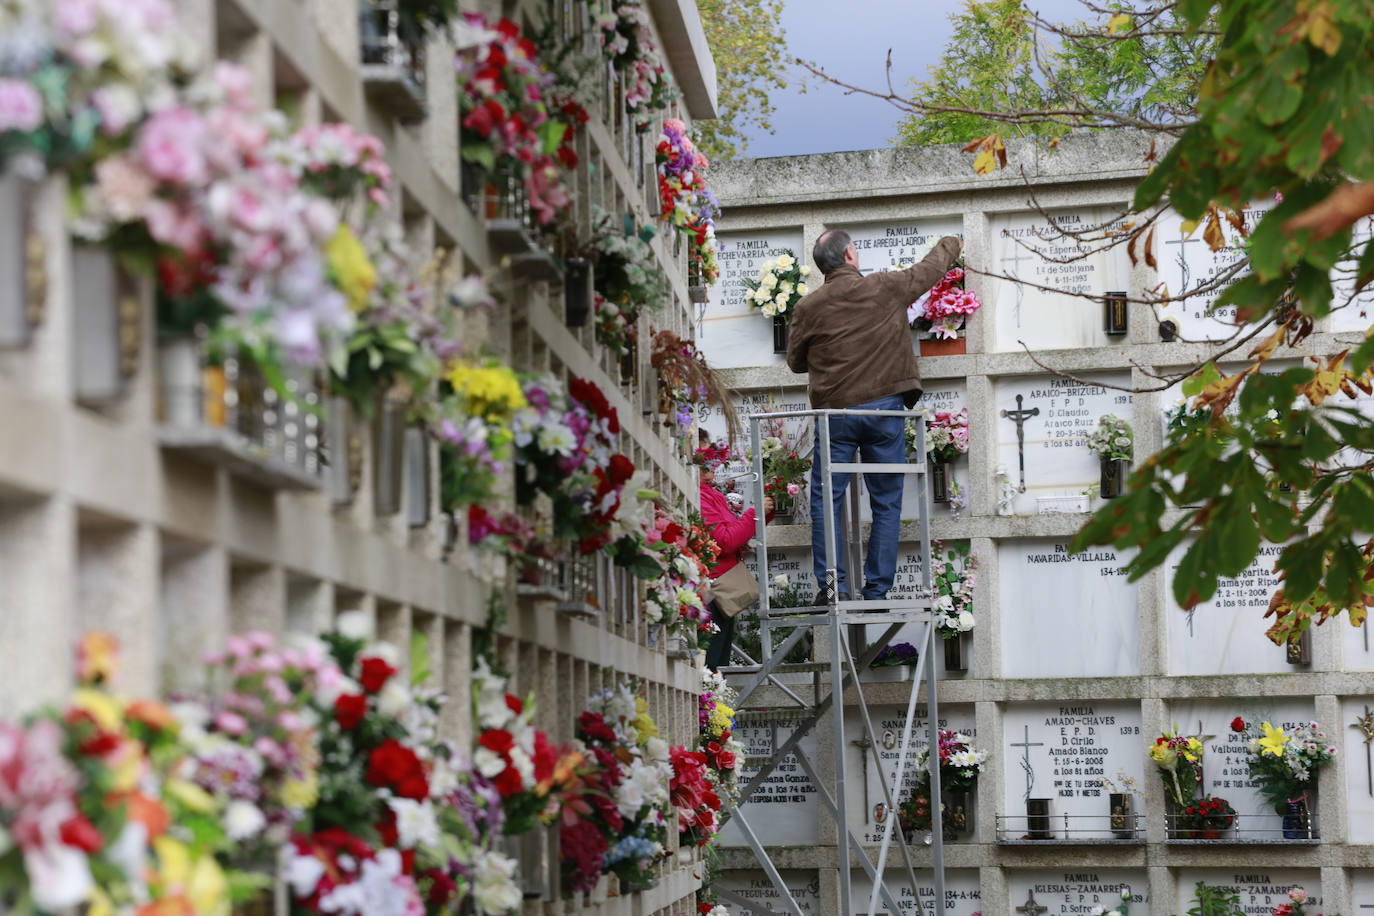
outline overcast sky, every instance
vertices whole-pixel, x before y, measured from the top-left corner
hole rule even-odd
[[[784,0],[783,26],[789,59],[799,57],[819,63],[832,75],[852,84],[880,90],[884,85],[884,63],[889,47],[892,51],[894,87],[902,93],[910,76],[925,77],[929,67],[937,62],[953,30],[948,15],[962,7],[962,0]],[[859,95],[847,95],[839,88],[808,77],[805,94],[800,92],[802,70],[794,70],[787,89],[774,95],[774,134],[754,131],[743,154],[762,157],[878,148],[888,146],[902,113],[887,102]],[[1050,18],[1077,20],[1084,15],[1077,0],[1031,0],[1029,7]]]

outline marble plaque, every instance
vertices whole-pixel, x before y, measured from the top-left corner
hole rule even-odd
[[[720,233],[717,237],[720,278],[713,287],[700,326],[698,345],[713,368],[784,365],[783,354],[773,354],[772,320],[749,306],[742,280],[757,278],[764,263],[790,250],[806,264],[802,232],[799,227],[743,233]]]
[[[947,236],[963,237],[963,222],[960,216],[949,216],[903,220],[900,224],[882,223],[837,226],[850,234],[858,254],[860,270],[864,275],[874,272],[912,264],[925,255],[940,238]]]
[[[1030,916],[1085,916],[1103,908],[1110,910],[1121,904],[1125,891],[1130,893],[1129,905],[1138,914],[1148,913],[1148,884],[1145,872],[1127,869],[1086,867],[1079,869],[1010,871],[1006,877],[1009,896],[1008,912],[1013,914],[1024,913]]]
[[[931,872],[916,870],[917,890],[913,892],[904,869],[888,867],[886,884],[889,891],[896,899],[899,913],[926,916],[936,911],[932,905],[936,895]],[[944,913],[954,916],[970,916],[981,911],[981,894],[977,871],[973,869],[947,869],[945,873],[945,898]],[[854,913],[869,913],[867,908],[872,888],[872,882],[865,871],[858,869],[851,874],[851,893]],[[880,893],[873,913],[891,916],[892,911]]]
[[[881,844],[886,819],[892,815],[885,802],[882,784],[870,750],[866,751],[854,743],[865,739],[862,714],[856,707],[847,707],[845,713],[847,774],[846,799],[851,827],[865,844]],[[902,733],[906,719],[904,706],[871,706],[869,710],[876,736],[877,749],[888,786],[893,789],[898,805],[906,799],[917,782],[916,752],[928,744],[928,712],[924,705],[918,706],[912,721],[912,739],[904,766],[902,788],[897,790],[896,771],[900,756]],[[940,707],[939,729],[955,729],[976,739],[973,707],[966,705],[952,705]],[[894,822],[894,847],[896,826]]]
[[[1068,553],[1068,540],[1028,539],[999,542],[999,590],[1003,676],[1012,678],[1087,677],[1131,676],[1140,673],[1136,588],[1120,570],[1129,559],[1108,547],[1095,547],[1077,555]]]
[[[1235,332],[1235,306],[1228,306],[1212,312],[1208,310],[1231,280],[1213,289],[1191,293],[1206,287],[1245,257],[1241,234],[1228,222],[1222,221],[1225,245],[1214,253],[1203,239],[1204,224],[1200,224],[1190,235],[1183,231],[1183,218],[1175,211],[1166,211],[1156,223],[1154,243],[1159,270],[1159,296],[1187,297],[1182,301],[1172,302],[1156,307],[1160,320],[1171,319],[1178,323],[1180,337],[1189,340],[1219,340],[1228,338]],[[1247,230],[1252,230],[1276,203],[1271,200],[1256,203],[1242,210]]]
[[[718,880],[719,887],[775,912],[783,912],[781,896],[765,873],[758,871],[741,871],[727,870],[720,873]],[[821,905],[819,877],[815,871],[795,869],[780,869],[779,875],[802,913],[808,916],[822,916],[824,911]],[[734,916],[758,916],[767,911],[741,907],[732,902],[722,901],[728,912]]]
[[[1339,726],[1324,730],[1336,740],[1345,753],[1347,816],[1351,843],[1374,844],[1374,739],[1366,740],[1366,735],[1374,731],[1374,696],[1343,699],[1341,706],[1341,719]],[[1374,892],[1367,903],[1374,905]]]
[[[1368,620],[1358,627],[1351,627],[1347,618],[1342,617],[1327,625],[1337,626],[1341,630],[1344,643],[1344,670],[1374,670],[1374,633]]]
[[[1101,243],[1087,245],[1061,233],[1037,213],[1017,213],[993,216],[990,221],[994,262],[988,269],[1000,278],[988,277],[983,285],[990,293],[983,307],[993,309],[996,351],[1021,351],[1023,344],[1033,350],[1110,346],[1116,340],[1105,335],[1101,298],[1085,298],[1079,293],[1099,297],[1110,291],[1129,291],[1130,263],[1123,245],[1102,250]],[[1056,225],[1066,232],[1085,232],[1111,218],[1112,212],[1102,207],[1084,207],[1052,213]]]
[[[1288,894],[1293,887],[1301,887],[1310,895],[1305,910],[1310,913],[1322,913],[1322,899],[1319,869],[1305,869],[1255,867],[1238,867],[1230,870],[1191,868],[1180,868],[1177,873],[1177,912],[1186,912],[1195,906],[1194,896],[1198,882],[1203,882],[1210,886],[1224,886],[1232,889],[1238,894],[1240,910],[1247,916],[1271,916],[1277,906],[1289,902]]]
[[[1364,332],[1374,321],[1374,284],[1368,285],[1358,293],[1353,292],[1358,254],[1364,250],[1358,246],[1369,243],[1374,236],[1374,216],[1366,216],[1358,220],[1353,227],[1352,238],[1357,257],[1337,264],[1331,272],[1333,287],[1332,312],[1320,324],[1321,329],[1333,332],[1351,331]]]
[[[819,804],[816,788],[795,760],[789,757],[775,767],[763,784],[740,809],[760,842],[766,846],[792,846],[813,844],[817,841]],[[768,720],[752,716],[737,720],[733,735],[744,746],[747,757],[765,757],[792,735],[796,716],[780,716]],[[733,818],[720,833],[721,845],[734,846],[748,845]],[[814,727],[800,742],[797,753],[804,754],[814,766],[817,761],[817,736]],[[740,768],[740,786],[748,783],[758,771],[757,766],[746,763]]]
[[[1005,831],[1013,839],[1027,831],[1025,799],[1030,798],[1051,798],[1051,829],[1056,837],[1072,839],[1112,838],[1109,797],[1113,791],[1128,791],[1133,784],[1137,794],[1136,811],[1143,812],[1144,759],[1140,707],[1134,703],[1091,701],[1009,706],[1005,714],[1002,752],[1007,776],[1000,813],[1006,816]]]
[[[1358,916],[1370,916],[1374,911],[1374,870],[1366,868],[1354,870],[1352,877],[1352,889],[1353,911]]]
[[[1100,416],[1113,414],[1133,423],[1132,394],[1105,385],[1130,386],[1130,374],[1122,372],[1084,373],[1085,383],[1057,377],[1017,377],[999,381],[995,386],[996,462],[1016,491],[1012,505],[1013,515],[1032,515],[1040,512],[1041,500],[1083,495],[1085,490],[1097,501],[1102,467],[1098,455],[1087,448],[1087,436],[1097,429]],[[1024,443],[1018,441],[1016,418],[1016,411],[1035,411],[1032,417],[1022,412]],[[1020,466],[1024,450],[1024,476]]]
[[[1204,740],[1202,793],[1223,797],[1229,801],[1238,814],[1235,835],[1249,839],[1276,839],[1281,837],[1281,817],[1265,802],[1249,772],[1247,742],[1231,731],[1230,724],[1237,715],[1256,726],[1251,731],[1258,732],[1257,723],[1267,721],[1286,730],[1313,720],[1312,700],[1278,698],[1238,698],[1229,700],[1180,700],[1169,703],[1169,717],[1185,734],[1202,736]],[[1322,731],[1339,742],[1348,736],[1338,734],[1336,723],[1321,723]],[[1152,778],[1158,778],[1157,772],[1151,772]]]
[[[1281,545],[1262,543],[1258,555],[1239,577],[1219,580],[1216,595],[1186,612],[1174,602],[1172,585],[1166,591],[1169,608],[1166,619],[1169,645],[1168,668],[1170,674],[1191,675],[1254,673],[1283,673],[1295,670],[1285,662],[1285,649],[1272,643],[1264,634],[1272,622],[1264,617],[1273,593],[1281,584],[1273,568],[1282,549]],[[1172,576],[1192,542],[1188,539],[1171,553],[1167,565]]]

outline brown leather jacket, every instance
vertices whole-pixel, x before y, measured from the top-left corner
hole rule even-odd
[[[962,245],[956,237],[944,237],[922,261],[904,270],[861,275],[857,269],[845,263],[826,275],[824,284],[797,303],[789,331],[787,364],[794,373],[809,372],[809,398],[813,408],[843,409],[892,394],[901,394],[907,407],[915,405],[923,390],[906,315],[907,307],[934,286],[955,263]]]

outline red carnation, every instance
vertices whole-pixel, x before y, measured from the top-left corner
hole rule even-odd
[[[541,783],[552,778],[557,761],[557,754],[550,745],[546,735],[541,731],[535,731],[533,762],[534,768],[534,776],[537,783]]]
[[[95,826],[84,815],[77,813],[62,823],[59,828],[59,838],[64,845],[78,849],[86,854],[93,854],[101,849],[104,841],[102,836]]]
[[[394,739],[387,739],[369,755],[367,778],[369,784],[379,788],[390,788],[397,796],[421,801],[428,797],[428,784],[423,765],[415,753]]]
[[[457,884],[444,870],[437,868],[431,868],[423,873],[423,876],[431,881],[427,895],[427,900],[433,907],[443,907],[453,898],[457,891]]]
[[[379,692],[390,677],[398,670],[379,657],[366,657],[360,661],[360,682],[366,692],[372,694]]]
[[[366,696],[361,694],[355,695],[344,694],[338,697],[334,705],[336,720],[341,728],[347,731],[351,731],[357,727],[365,716],[367,709],[367,701]]]
[[[507,754],[514,746],[514,740],[510,733],[503,729],[492,729],[483,733],[479,738],[479,744],[496,754],[503,755]]]
[[[508,766],[493,779],[493,783],[503,799],[508,798],[523,791],[524,787],[519,773],[514,766]]]
[[[633,476],[635,469],[633,462],[624,454],[616,453],[611,457],[609,465],[609,478],[613,485],[621,486]]]
[[[1239,716],[1232,720],[1230,727],[1232,731],[1237,733],[1244,732],[1246,728],[1246,724],[1242,717]]]
[[[603,717],[599,714],[587,711],[581,714],[578,720],[579,728],[588,739],[602,741],[613,744],[617,740],[614,732],[604,721]]]
[[[524,710],[523,702],[520,698],[510,694],[505,694],[505,703],[508,709],[514,714],[518,716],[522,714]]]

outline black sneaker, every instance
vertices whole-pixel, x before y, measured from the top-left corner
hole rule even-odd
[[[817,592],[812,601],[812,606],[828,606],[829,602],[825,597],[824,592]],[[850,601],[848,593],[842,591],[839,595],[839,601]]]

